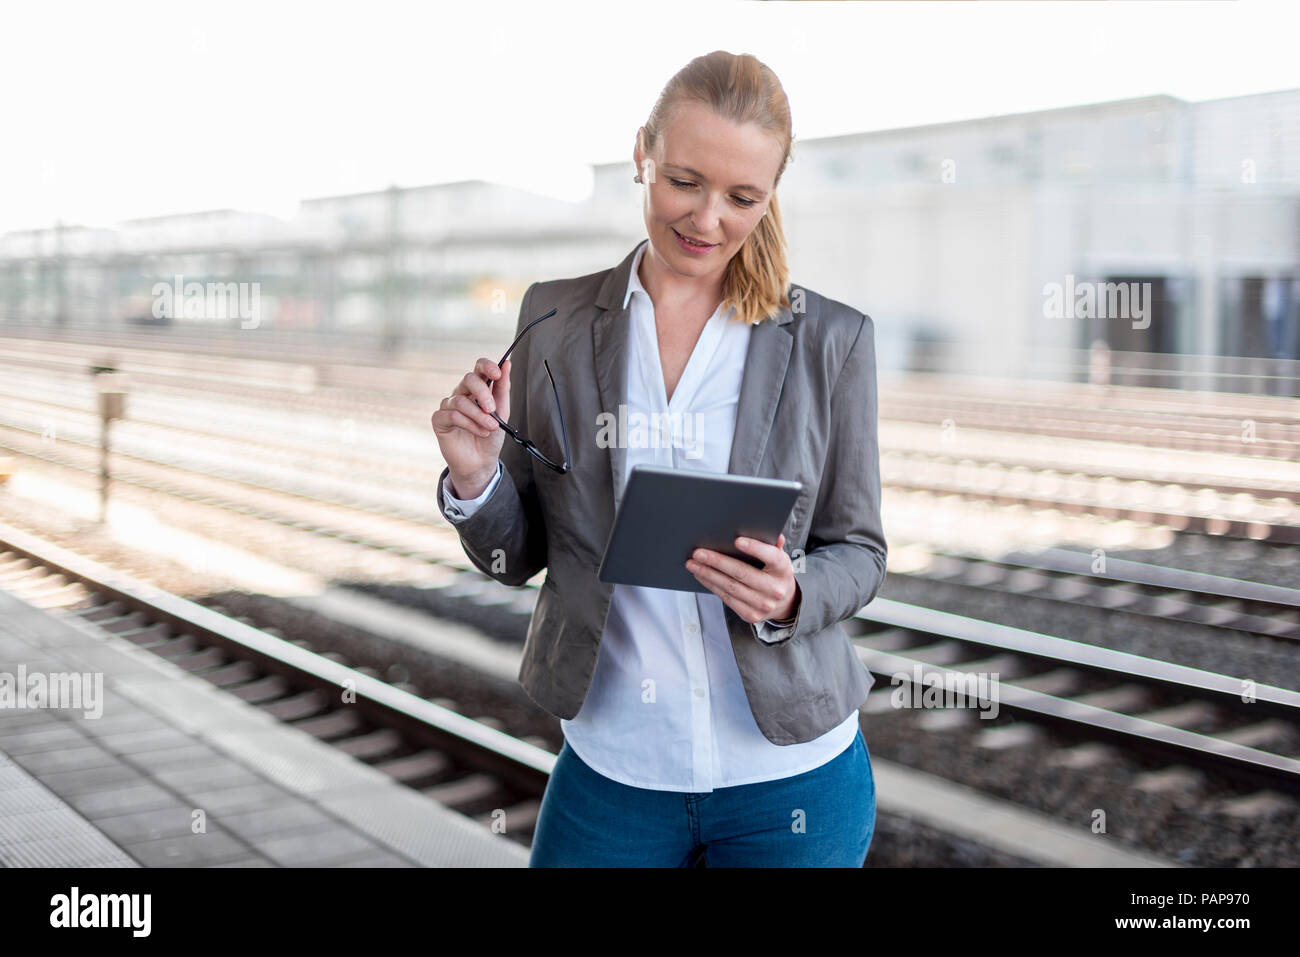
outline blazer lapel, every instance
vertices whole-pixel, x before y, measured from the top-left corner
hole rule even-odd
[[[621,423],[620,406],[626,402],[627,389],[626,372],[629,344],[630,320],[630,304],[624,308],[623,302],[638,244],[606,278],[597,295],[596,304],[602,310],[593,322],[592,329],[595,379],[599,394],[599,410],[614,414]],[[617,439],[609,448],[611,490],[616,514],[621,497],[627,451]]]
[[[736,426],[728,467],[728,473],[756,476],[770,435],[792,347],[792,338],[787,326],[793,318],[789,306],[783,306],[776,314],[753,327],[739,394]],[[619,406],[626,403],[627,388],[626,375],[630,326],[630,308],[622,305],[638,244],[619,265],[611,270],[598,292],[596,303],[601,309],[592,326],[594,369],[601,409],[621,417]],[[627,451],[618,441],[609,448],[610,476],[616,512],[625,482]]]
[[[786,325],[792,319],[789,307],[782,307],[779,313],[757,324],[752,329],[738,400],[738,410],[728,468],[729,474],[757,476],[771,431],[777,407],[783,388],[787,366],[792,348],[792,337]]]

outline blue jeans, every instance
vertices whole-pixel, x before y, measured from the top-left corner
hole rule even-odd
[[[697,867],[702,853],[707,867],[862,867],[873,835],[876,815],[876,795],[869,753],[860,729],[851,744],[835,758],[815,769],[785,778],[694,793],[631,787],[603,776],[581,760],[565,742],[545,790],[531,851],[529,867]]]

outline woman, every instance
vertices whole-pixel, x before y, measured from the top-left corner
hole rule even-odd
[[[716,51],[694,60],[668,82],[637,138],[633,154],[648,236],[618,267],[588,276],[533,284],[525,294],[513,360],[480,359],[432,416],[446,468],[438,482],[438,502],[475,566],[505,584],[518,585],[547,568],[525,646],[519,680],[532,699],[560,718],[565,740],[544,795],[532,847],[531,866],[694,866],[706,855],[708,866],[862,866],[874,830],[876,790],[857,711],[873,682],[840,624],[873,598],[883,579],[886,549],[880,523],[873,326],[866,314],[789,283],[775,190],[790,155],[792,136],[787,100],[773,72],[752,56]],[[736,540],[762,567],[707,549],[686,564],[708,591],[699,593],[603,584],[596,574],[627,475],[637,463],[794,479],[804,486],[777,544]],[[608,419],[617,415],[674,423],[651,438],[609,444]],[[524,436],[551,462],[523,449]],[[553,305],[555,317],[529,325]]]

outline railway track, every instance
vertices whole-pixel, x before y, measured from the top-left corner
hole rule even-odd
[[[1044,597],[1268,635],[1295,638],[1297,631],[1295,590],[1128,562],[1110,563],[1113,573],[1098,575],[1089,566],[1091,558],[1049,549],[1035,556],[1024,554],[999,560],[939,551],[927,568],[907,572],[1015,594],[1035,594]],[[449,529],[440,528],[444,546],[432,549],[427,510],[421,514],[394,514],[395,510],[374,508],[358,502],[321,499],[314,491],[260,487],[232,478],[237,484],[227,494],[215,495],[209,481],[195,482],[186,468],[127,458],[138,465],[117,468],[115,480],[151,491],[357,545],[392,552],[435,565],[460,552]],[[20,451],[60,466],[93,475],[97,467],[88,447],[77,462],[68,450],[29,440]],[[274,492],[275,502],[259,502],[254,492]],[[316,514],[325,505],[328,514]]]
[[[940,427],[945,423],[1012,434],[1064,437],[1294,461],[1300,458],[1300,417],[1295,400],[1282,397],[1210,393],[1172,394],[1164,389],[1119,386],[1100,388],[1069,382],[1035,382],[1031,388],[959,378],[882,375],[880,419]],[[414,396],[436,395],[471,365],[473,357],[493,350],[456,342],[395,365],[392,358],[367,354],[370,364],[353,361],[353,355],[316,349],[278,359],[254,353],[237,356],[205,355],[197,344],[150,346],[150,336],[100,344],[0,336],[0,361],[12,367],[38,368],[84,382],[87,364],[112,352],[139,382],[157,387],[182,386],[187,390],[242,397],[260,390],[284,402],[389,418],[395,405],[408,407]]]
[[[997,671],[1001,708],[1033,722],[1061,727],[1083,738],[1116,743],[1125,749],[1154,755],[1173,764],[1199,767],[1254,786],[1300,795],[1300,692],[1269,686],[1255,686],[1241,677],[1209,672],[938,611],[879,599],[857,617],[861,624],[856,639],[860,656],[877,675],[909,675],[927,687],[962,688],[961,676]]]
[[[880,420],[938,426],[948,423],[1009,434],[1058,437],[1143,445],[1157,449],[1207,451],[1292,462],[1300,458],[1300,418],[1294,398],[1214,393],[1214,404],[1205,401],[1205,393],[1171,395],[1169,390],[1130,386],[1094,387],[1073,382],[1037,382],[1031,390],[1014,390],[1009,385],[942,377],[888,377],[889,388],[880,390]],[[261,389],[282,402],[355,416],[391,417],[395,407],[407,407],[415,395],[434,395],[472,363],[472,356],[493,354],[490,349],[456,342],[421,355],[419,363],[394,364],[390,356],[368,355],[371,364],[352,363],[337,351],[310,350],[297,357],[285,351],[279,359],[252,352],[239,357],[204,355],[197,343],[167,344],[161,352],[151,337],[100,340],[104,345],[12,337],[0,339],[0,347],[20,357],[25,365],[85,380],[86,365],[112,352],[140,383],[158,387],[175,385],[233,398]],[[226,345],[244,345],[238,337]]]
[[[950,422],[969,428],[1075,439],[1139,444],[1153,448],[1216,452],[1293,461],[1300,459],[1300,419],[1295,412],[1295,400],[1281,399],[1218,412],[1200,407],[1170,409],[1167,401],[1153,408],[1114,407],[1108,403],[1131,402],[1144,394],[1139,390],[1105,392],[1107,406],[1083,404],[1088,399],[1095,401],[1097,393],[1076,387],[1069,398],[1053,401],[1052,392],[1062,390],[1047,384],[1036,394],[989,396],[960,391],[930,393],[906,387],[881,392],[879,417],[893,421],[936,424]],[[1241,397],[1225,397],[1225,404]]]
[[[1253,682],[1242,676],[1225,675],[878,597],[846,622],[860,658],[886,684],[960,687],[960,676],[997,673],[1002,709],[1023,721],[1063,728],[1085,740],[1103,740],[1177,764],[1201,767],[1245,784],[1300,794],[1300,692]],[[464,576],[452,585],[461,598],[496,607],[510,590],[462,562],[456,563]],[[868,709],[889,710],[889,694],[881,689],[868,702]],[[957,713],[964,720],[972,713],[970,695],[959,694]],[[517,605],[514,614],[527,616]]]
[[[971,456],[885,448],[881,455],[882,484],[888,488],[1018,507],[1041,508],[1237,538],[1300,544],[1300,483],[1291,480],[1274,487],[1258,482],[1166,472],[1158,482],[1136,470],[1075,465],[1070,471],[1021,463],[1010,464]],[[427,492],[438,476],[433,465],[421,466],[413,449],[352,449],[323,435],[311,442],[249,439],[237,432],[216,433],[156,422],[131,422],[132,432],[117,437],[115,457],[202,471],[274,490],[359,504],[358,495],[385,505],[383,510],[426,521],[431,519]],[[97,447],[97,423],[91,415],[66,404],[30,398],[12,401],[0,414],[0,426],[12,435],[42,436],[40,408],[56,409],[67,423],[57,441],[93,452]],[[35,455],[52,456],[47,443]]]
[[[1024,742],[1031,726],[1061,729],[1083,741],[1107,741],[1178,769],[1194,766],[1241,785],[1295,793],[1297,741],[1294,692],[1278,687],[1244,702],[1242,678],[1186,668],[878,598],[850,622],[859,654],[879,677],[943,685],[971,673],[999,671],[1003,710],[1015,722],[976,722],[980,740]],[[1294,543],[1297,529],[1295,485],[1272,487],[1247,476],[1208,481],[1171,470],[1148,482],[1141,471],[1107,470],[1073,462],[1057,468],[982,460],[968,455],[884,449],[881,458],[887,486],[905,493],[1094,514],[1119,521],[1149,522],[1249,542]],[[201,473],[192,462],[116,454],[114,478],[141,490],[449,570],[458,601],[488,605],[525,621],[531,609],[532,589],[504,589],[465,564],[451,530],[436,527],[431,484],[411,489],[423,508],[346,493],[346,484],[307,484],[289,467],[310,448],[300,446],[277,453],[276,442],[263,437],[259,449],[285,457],[278,481]],[[1295,590],[1109,559],[1103,576],[1082,567],[1092,556],[1043,552],[1002,555],[996,560],[934,549],[929,569],[906,572],[1011,595],[1027,595],[1293,641],[1297,630]],[[324,733],[338,733],[362,760],[385,761],[420,787],[448,786],[449,803],[484,821],[485,808],[510,807],[512,836],[526,836],[535,809],[521,789],[481,771],[450,744],[368,717],[364,728],[336,727],[342,716],[314,713]],[[287,713],[329,694],[320,676],[300,688],[261,658],[245,665],[232,658],[223,665],[199,665],[244,694],[283,706]],[[43,443],[32,429],[5,428],[0,445],[88,477],[97,471],[93,443],[61,435],[57,443]],[[149,636],[145,613],[114,600],[96,604],[94,587],[83,581],[78,601],[94,603],[110,630],[119,629],[131,640]],[[927,711],[928,726],[970,732],[973,707]],[[24,573],[44,589],[59,584],[30,555],[0,565],[0,585],[8,571]],[[174,642],[194,635],[168,627],[158,646],[182,658],[231,647],[215,643],[196,650]],[[213,433],[153,422],[170,437],[206,441]],[[297,409],[320,413],[314,395],[284,391]],[[890,707],[887,688],[878,688],[867,709]],[[380,396],[367,409],[381,416],[395,407]],[[362,663],[353,670],[382,684],[380,673]],[[1242,452],[1219,434],[1216,449]],[[418,775],[451,766],[447,779]],[[324,408],[349,410],[335,395]],[[455,711],[447,699],[419,699]],[[396,689],[420,697],[398,679]]]
[[[1106,573],[1099,575],[1092,568],[1093,557],[1056,549],[992,559],[932,549],[933,560],[906,573],[1014,594],[1030,594],[1057,600],[1290,639],[1300,637],[1298,590],[1136,563],[1108,560]],[[430,528],[413,516],[385,516],[386,527],[378,530],[367,509],[345,521],[337,510],[354,510],[358,506],[334,501],[329,516],[305,517],[299,509],[286,509],[286,501],[259,505],[245,494],[214,495],[208,487],[184,488],[185,472],[175,475],[176,482],[161,482],[157,475],[141,476],[129,470],[119,472],[118,480],[141,488],[360,546],[393,552],[424,562],[440,564],[460,552],[449,529],[440,528],[444,547],[431,548]],[[90,475],[96,470],[89,456],[78,465],[64,455],[28,448],[28,453]]]
[[[1080,741],[1102,741],[1167,765],[1168,772],[1197,767],[1242,787],[1300,795],[1300,692],[1263,685],[1246,686],[1240,677],[1202,671],[878,598],[847,622],[860,658],[884,683],[867,702],[866,712],[897,711],[895,693],[920,701],[932,689],[942,689],[939,705],[919,712],[928,726],[979,734],[986,748],[991,738],[1003,739],[995,748],[1028,744],[1034,727],[1053,727]],[[0,528],[0,586],[86,620],[160,654],[283,720],[289,721],[486,824],[504,808],[511,836],[527,842],[553,755],[528,742],[515,741],[490,718],[471,721],[455,712],[454,702],[424,699],[410,683],[391,684],[363,663],[350,666],[333,654],[317,654],[288,635],[280,637],[138,583],[123,584],[121,577],[15,530]],[[460,562],[458,579],[442,587],[456,592],[458,600],[500,607],[502,594],[532,593],[533,589],[508,589]],[[338,689],[351,680],[358,689],[358,705],[337,705]],[[975,716],[993,701],[1002,717],[986,724]],[[984,700],[968,676],[992,676]],[[513,613],[526,618],[521,602]]]
[[[1062,548],[1016,551],[994,559],[920,546],[925,557],[908,569],[907,574],[931,580],[956,583],[1016,596],[1032,596],[1065,603],[1086,605],[1151,617],[1255,634],[1300,642],[1300,589],[1234,579],[1105,556],[1103,570],[1095,570],[1099,559],[1091,554]]]
[[[886,448],[881,453],[882,481],[887,487],[1103,516],[1229,536],[1288,542],[1300,541],[1300,482],[1271,487],[1262,483],[1168,472],[1153,474],[1131,469],[1073,465],[1066,470],[1049,464]],[[413,446],[402,450],[352,447],[328,429],[306,438],[286,432],[271,439],[249,437],[249,432],[270,429],[266,415],[251,419],[236,412],[211,417],[202,432],[190,412],[184,427],[138,416],[130,421],[131,434],[117,439],[119,453],[140,460],[218,472],[232,478],[266,484],[266,476],[281,476],[275,486],[284,491],[286,474],[309,472],[316,487],[331,487],[336,496],[349,487],[375,498],[390,496],[400,460],[401,487],[426,490],[436,479],[436,469],[420,465]],[[7,410],[0,414],[0,425],[38,435],[23,419],[54,422],[43,414],[52,410],[59,414],[61,440],[93,449],[97,424],[82,408],[65,403],[10,395]],[[229,463],[245,463],[236,470]]]
[[[391,682],[365,663],[350,664],[335,652],[318,652],[302,637],[288,639],[137,581],[12,528],[0,528],[0,586],[47,610],[76,616],[107,633],[124,638],[277,718],[388,774],[391,778],[487,825],[505,823],[504,833],[527,847],[555,756],[536,741],[518,739],[500,729],[500,720],[488,715],[475,720],[460,713],[455,700],[423,697],[419,687],[409,682]],[[353,703],[342,700],[345,688],[355,695]]]

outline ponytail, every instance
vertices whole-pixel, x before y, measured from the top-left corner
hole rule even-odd
[[[734,319],[753,325],[771,316],[780,308],[791,306],[786,293],[789,284],[786,242],[781,221],[776,193],[770,197],[768,208],[739,251],[728,264],[723,283],[724,303],[736,306]]]

